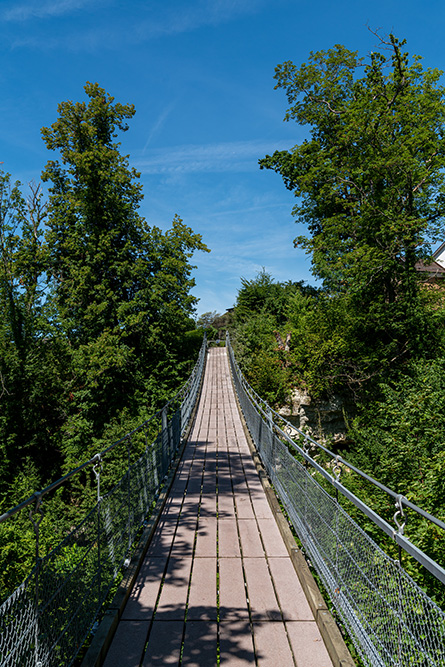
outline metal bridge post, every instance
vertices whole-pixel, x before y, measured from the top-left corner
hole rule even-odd
[[[174,433],[174,420],[175,412],[173,412],[173,414],[170,420],[168,420],[167,425],[169,445],[169,465],[172,460],[174,455],[175,448]],[[168,415],[167,413],[167,417],[168,419]]]
[[[40,556],[39,535],[39,530],[40,524],[43,518],[42,501],[41,493],[37,492],[35,493],[36,503],[31,509],[29,513],[29,518],[34,527],[35,537],[35,596],[34,600],[35,610],[34,637],[35,644],[34,648],[35,658],[35,667],[43,667],[43,663],[40,659],[39,623],[39,578],[42,560]],[[40,516],[37,521],[34,517],[38,512]]]
[[[405,516],[403,509],[402,501],[403,495],[398,495],[396,499],[395,505],[396,511],[393,517],[394,522],[396,525],[397,529],[396,533],[402,535],[403,535],[406,523]],[[401,547],[399,543],[398,547],[399,561],[400,566],[401,564]],[[402,524],[399,523],[398,518],[400,517],[404,520]]]
[[[268,425],[267,434],[267,441],[266,445],[265,452],[267,458],[267,462],[269,466],[272,464],[271,454],[272,454],[274,434],[274,424],[273,419],[272,412],[269,406],[267,406],[267,427]]]
[[[338,489],[339,488],[335,487],[335,554],[335,566],[336,582],[337,584],[336,589],[339,595],[340,594],[341,586],[341,579],[339,571],[339,502],[339,498]],[[332,471],[336,481],[340,481],[341,469],[337,456],[334,461],[334,465]]]
[[[401,647],[403,609],[402,594],[402,588],[399,584],[398,591],[398,624],[397,628],[398,636],[398,658],[397,667],[401,667],[402,662]],[[398,534],[403,535],[405,526],[406,525],[405,516],[402,503],[402,495],[398,495],[395,504],[396,511],[393,517],[394,522],[396,525]],[[400,544],[398,546],[398,560],[399,568],[402,568],[402,552]],[[399,523],[399,518],[403,519],[403,523]]]
[[[152,443],[151,447],[152,463],[153,466],[154,480],[156,488],[158,488],[159,484],[159,480],[158,469],[156,453],[156,440]]]
[[[169,438],[168,419],[167,408],[163,407],[161,414],[161,426],[162,450],[163,466],[163,470],[164,476],[168,467],[168,463],[170,458],[170,447]]]
[[[148,436],[147,429],[144,429],[145,449],[145,456],[144,454],[145,462],[146,488],[152,491],[153,487],[153,475],[150,474],[150,465],[149,456],[150,458],[149,447]]]
[[[305,486],[304,499],[304,511],[303,515],[305,528],[307,532],[308,524],[307,516],[308,514],[308,490],[309,478],[308,480],[309,472],[309,465],[306,459],[304,459],[304,467],[305,471],[304,482]],[[310,454],[309,453],[308,439],[306,435],[303,445],[303,450],[306,455]]]
[[[101,586],[102,582],[101,561],[101,505],[102,497],[100,491],[100,478],[103,467],[101,455],[99,452],[93,459],[97,461],[93,466],[93,471],[95,476],[97,487],[97,560],[98,582],[98,600],[101,600]]]
[[[128,460],[128,469],[127,473],[128,477],[127,482],[128,482],[127,486],[128,490],[127,498],[128,506],[128,549],[130,549],[133,541],[132,536],[132,531],[133,517],[131,501],[131,459],[132,439],[130,434],[126,439],[127,452]]]

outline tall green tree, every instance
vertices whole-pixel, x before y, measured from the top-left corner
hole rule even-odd
[[[176,215],[167,231],[148,226],[138,211],[143,196],[137,172],[130,167],[128,157],[121,155],[117,135],[125,131],[134,111],[133,105],[121,105],[96,84],[86,84],[87,102],[65,102],[59,105],[57,121],[41,131],[47,147],[59,155],[47,164],[42,177],[49,185],[49,199],[44,200],[40,186],[30,184],[28,200],[22,195],[20,183],[12,184],[9,175],[0,171],[0,450],[2,461],[0,473],[0,501],[2,512],[116,440],[146,419],[172,396],[191,370],[203,338],[192,320],[197,299],[190,293],[194,285],[191,260],[195,250],[208,250],[200,238]],[[88,476],[60,489],[54,498],[46,501],[41,543],[42,550],[52,548],[97,500]],[[0,588],[7,591],[19,584],[33,562],[35,546],[31,524],[26,513],[3,525],[0,534]],[[116,484],[129,461],[126,445],[115,449],[102,477],[103,489]],[[133,439],[132,459],[146,443]]]
[[[64,373],[62,367],[66,359],[63,341],[58,340],[54,335],[46,294],[45,266],[46,248],[43,239],[43,223],[47,212],[40,186],[30,183],[28,199],[22,195],[20,183],[12,184],[9,175],[2,172],[0,176],[0,437],[3,463],[0,478],[0,490],[4,490],[31,465],[40,481],[48,479],[61,462],[55,442],[64,418],[61,397]]]
[[[49,265],[58,312],[65,330],[73,342],[82,343],[100,335],[106,328],[113,329],[122,325],[121,305],[131,300],[137,291],[137,276],[140,260],[140,251],[144,238],[144,223],[137,211],[142,198],[141,186],[137,181],[139,174],[129,166],[128,159],[119,153],[119,144],[115,140],[118,130],[125,131],[129,128],[125,122],[135,114],[134,106],[118,104],[96,84],[89,83],[84,87],[90,102],[63,102],[58,106],[59,118],[51,127],[42,129],[42,134],[48,149],[60,152],[60,161],[49,161],[42,175],[43,181],[51,181],[47,240],[50,250]]]
[[[289,300],[293,294],[316,295],[317,290],[309,285],[304,285],[303,281],[294,282],[290,281],[283,283],[275,282],[271,275],[263,269],[251,280],[241,277],[241,287],[238,292],[236,304],[235,315],[237,321],[242,322],[250,318],[255,314],[267,313],[275,319],[275,325],[280,327],[287,321],[287,311]]]
[[[386,347],[388,359],[424,351],[429,344],[423,294],[420,289],[415,264],[431,255],[430,241],[443,237],[445,142],[445,118],[444,89],[440,84],[441,71],[423,68],[419,57],[409,58],[403,43],[390,34],[388,40],[381,40],[381,49],[371,54],[368,62],[343,46],[310,54],[308,62],[297,68],[290,60],[276,67],[276,87],[285,90],[289,105],[285,118],[310,127],[310,138],[288,151],[279,151],[259,161],[261,167],[275,170],[299,199],[293,214],[307,225],[310,235],[294,240],[311,254],[313,272],[330,296],[346,296],[350,308],[356,312],[359,335]]]
[[[186,330],[194,327],[190,320],[196,299],[189,293],[194,284],[189,261],[195,250],[207,250],[201,239],[176,216],[170,230],[164,233],[156,227],[150,228],[138,212],[143,195],[136,170],[130,167],[128,156],[121,155],[117,136],[128,129],[127,121],[135,114],[134,106],[119,104],[97,84],[87,83],[85,87],[88,102],[62,102],[58,108],[59,118],[49,127],[42,129],[43,138],[48,148],[59,153],[60,159],[48,162],[41,178],[50,182],[46,241],[48,249],[47,267],[56,320],[72,351],[71,379],[66,386],[67,419],[64,428],[71,460],[86,453],[85,447],[113,421],[119,421],[126,414],[135,415],[151,397],[165,399],[165,392],[152,391],[154,379],[167,374],[172,386],[177,386],[182,352],[180,342]]]

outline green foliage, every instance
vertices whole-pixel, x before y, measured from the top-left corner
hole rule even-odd
[[[27,202],[21,194],[19,182],[11,187],[9,174],[0,173],[0,180],[0,432],[2,443],[3,461],[0,489],[3,494],[30,456],[44,480],[51,475],[61,462],[56,442],[63,417],[62,387],[63,365],[69,360],[69,351],[65,342],[56,336],[50,305],[46,297],[46,284],[42,275],[46,254],[46,247],[42,239],[41,223],[46,214],[39,188],[31,184],[31,193]]]
[[[268,313],[254,313],[248,320],[236,326],[232,336],[237,359],[246,377],[255,389],[259,393],[272,404],[285,400],[286,394],[286,371],[275,349],[274,331],[276,323],[272,315]]]
[[[18,586],[29,573],[34,565],[35,561],[35,536],[33,527],[28,517],[29,508],[21,511],[8,520],[0,524],[0,561],[2,565],[0,569],[0,602],[14,589]],[[23,461],[21,470],[16,473],[13,484],[8,489],[8,504],[4,509],[8,509],[31,495],[33,491],[39,489],[40,479],[36,467],[30,458]]]
[[[354,456],[359,457],[366,470],[379,469],[379,479],[385,484],[391,485],[396,492],[407,494],[407,489],[414,480],[418,480],[420,490],[425,481],[425,473],[432,459],[443,452],[445,444],[445,360],[441,358],[432,361],[422,360],[412,362],[390,382],[379,384],[380,395],[376,400],[362,408],[363,415],[357,417],[351,430],[355,443]],[[432,511],[430,501],[424,507]]]
[[[221,314],[216,311],[208,311],[199,316],[196,321],[196,327],[206,329],[213,327],[214,329],[216,323],[221,316]]]
[[[276,283],[269,274],[262,270],[253,280],[241,279],[242,286],[239,291],[233,316],[232,331],[232,342],[236,351],[237,360],[246,377],[258,393],[273,405],[286,403],[290,389],[295,382],[295,355],[279,348],[277,336],[285,339],[288,332],[295,332],[297,324],[297,312],[295,308],[293,322],[289,319],[290,305],[300,303],[300,317],[304,317],[307,309],[316,297],[317,289],[305,286],[300,282]]]
[[[291,298],[288,303],[288,329],[292,332],[291,354],[300,376],[313,396],[335,392],[346,392],[357,399],[365,392],[372,393],[375,383],[392,375],[397,368],[402,368],[407,358],[399,348],[397,334],[401,330],[396,322],[389,323],[378,318],[373,320],[358,307],[354,298],[348,294],[332,296],[320,291],[316,299],[305,297]],[[417,331],[418,336],[430,335],[428,357],[440,354],[443,349],[442,329],[445,312],[438,302],[435,293],[424,291],[418,297],[423,313],[424,328]]]
[[[355,445],[347,457],[360,468],[396,492],[401,494],[438,518],[445,520],[445,359],[439,358],[435,360],[419,360],[411,363],[390,382],[381,383],[379,387],[380,393],[378,399],[361,407],[360,413],[353,422],[349,433]],[[445,541],[443,531],[407,510],[405,534],[431,557],[439,563],[445,563]],[[346,482],[391,523],[395,509],[383,493],[380,497],[373,488],[355,480]],[[445,606],[444,588],[435,583],[434,578],[425,571],[416,567],[404,556],[405,565],[413,576],[434,595],[441,605]],[[377,530],[374,538],[380,539]]]
[[[221,315],[216,311],[211,311],[204,313],[196,319],[196,325],[197,327],[205,331],[208,342],[212,345],[216,345],[225,346],[225,341],[226,333],[230,326],[230,325],[233,318],[231,310]]]
[[[368,64],[343,46],[311,54],[308,63],[298,68],[290,61],[276,67],[277,88],[285,89],[290,106],[284,119],[310,125],[312,137],[290,151],[278,151],[260,161],[261,168],[270,168],[282,175],[285,184],[300,199],[293,212],[300,221],[307,224],[311,237],[298,237],[295,242],[312,254],[313,273],[321,279],[328,295],[346,295],[368,333],[373,332],[382,348],[389,345],[387,359],[426,352],[435,345],[433,331],[425,317],[415,264],[430,255],[429,240],[440,237],[444,207],[445,123],[444,88],[439,85],[440,71],[424,70],[417,56],[410,62],[403,43],[391,35],[383,53],[372,53]],[[359,79],[358,73],[364,66],[364,75]]]
[[[156,407],[160,397],[166,398],[166,391],[153,395],[152,385],[169,366],[178,367],[170,376],[170,391],[184,375],[182,339],[188,329],[196,300],[189,293],[194,284],[189,260],[195,250],[207,250],[201,239],[176,216],[171,229],[164,233],[158,227],[149,228],[137,212],[142,196],[137,172],[129,167],[128,158],[120,155],[116,132],[128,129],[125,121],[134,115],[133,105],[120,105],[95,83],[85,85],[89,103],[65,102],[59,105],[59,119],[49,128],[43,128],[42,133],[48,149],[60,151],[61,161],[49,161],[42,177],[51,181],[47,235],[49,276],[58,322],[72,349],[72,376],[67,404],[67,417],[63,425],[65,458],[71,463],[86,456],[90,444],[123,409],[133,416],[147,399]]]
[[[242,286],[238,293],[235,314],[235,318],[237,322],[242,322],[250,318],[252,314],[267,313],[273,317],[276,326],[281,326],[287,321],[288,305],[289,299],[296,294],[316,294],[316,289],[303,285],[303,281],[295,283],[290,281],[284,283],[278,283],[273,280],[272,276],[262,269],[253,280],[241,279]]]
[[[445,502],[445,358],[443,286],[428,290],[416,266],[419,261],[429,264],[432,241],[444,240],[443,223],[445,196],[445,120],[444,91],[438,70],[423,70],[418,56],[410,60],[403,43],[392,36],[382,43],[382,53],[373,53],[367,62],[342,46],[311,54],[307,63],[298,67],[289,61],[276,68],[277,87],[285,90],[289,106],[285,119],[309,126],[310,138],[288,151],[278,151],[260,161],[260,167],[275,170],[298,199],[293,214],[308,227],[308,236],[294,240],[311,254],[313,274],[322,281],[323,288],[314,292],[287,283],[276,283],[263,271],[253,282],[243,279],[235,310],[233,335],[238,360],[249,381],[266,400],[283,406],[293,387],[304,388],[314,399],[334,393],[346,397],[351,411],[346,417],[350,450],[341,454],[376,479],[443,520]],[[445,539],[441,531],[407,510],[405,534],[438,563],[445,563]],[[393,526],[395,507],[389,496],[344,467],[341,481]],[[401,561],[408,572],[445,608],[444,587],[404,553]],[[392,557],[398,558],[398,547],[348,501],[342,500],[347,510]],[[286,335],[290,342],[287,350],[282,344]],[[328,466],[321,454],[317,462]]]
[[[42,132],[46,147],[59,155],[48,163],[41,177],[48,182],[49,200],[45,201],[39,186],[30,184],[28,200],[22,196],[20,183],[12,185],[8,174],[0,173],[0,443],[3,464],[0,479],[0,499],[4,511],[117,440],[145,420],[174,395],[192,369],[203,336],[193,321],[197,299],[190,294],[194,284],[191,259],[196,250],[209,251],[200,237],[176,215],[167,231],[149,225],[137,212],[143,195],[138,173],[129,166],[128,156],[122,156],[117,138],[135,113],[133,106],[118,103],[97,84],[86,83],[87,102],[63,102],[58,106],[59,118]],[[52,499],[45,498],[45,514],[41,526],[41,547],[44,554],[63,538],[95,502],[94,484],[88,475],[82,475]],[[5,574],[0,583],[7,591],[19,583],[34,561],[34,533],[26,511],[22,512],[0,530],[0,563]],[[118,481],[128,463],[126,446],[121,448],[107,465],[102,484],[108,489]],[[61,555],[61,567],[76,560],[74,551]],[[133,456],[137,456],[146,443],[134,438]]]

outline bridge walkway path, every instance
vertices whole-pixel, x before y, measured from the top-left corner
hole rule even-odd
[[[202,393],[194,423],[158,526],[106,657],[104,667],[148,667],[160,665],[245,667],[252,664],[261,667],[333,667],[330,659],[270,508],[249,450],[233,388],[225,348],[212,348],[209,352]]]

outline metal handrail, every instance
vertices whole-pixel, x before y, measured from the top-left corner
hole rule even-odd
[[[0,606],[0,667],[14,667],[18,665],[33,665],[37,667],[70,667],[100,614],[115,579],[129,561],[129,556],[140,531],[153,509],[162,484],[176,456],[189,424],[198,398],[206,362],[207,342],[204,337],[198,360],[188,380],[174,397],[160,410],[138,427],[44,489],[36,492],[0,517],[1,524],[31,504],[29,515],[35,534],[34,567],[28,576]],[[44,515],[43,498],[90,465],[93,469],[98,502],[65,537],[45,555],[40,554],[41,523]],[[123,442],[127,447],[126,471],[114,487],[103,495],[101,485],[104,456]],[[136,461],[132,462],[132,437],[141,430],[145,436],[145,449]],[[155,419],[160,421],[158,433],[150,440],[148,426]]]
[[[175,395],[159,410],[137,427],[131,431],[127,433],[120,439],[116,441],[106,448],[97,453],[91,458],[53,482],[43,489],[35,492],[30,496],[19,504],[4,513],[0,517],[0,524],[44,496],[58,488],[70,479],[86,468],[96,463],[103,457],[114,449],[119,445],[125,442],[135,434],[147,428],[148,424],[159,418],[170,406],[179,401],[181,397],[185,395],[193,379],[202,356],[203,352],[207,347],[206,333],[204,337],[203,343],[197,363],[188,379],[181,387]]]
[[[358,468],[348,460],[336,454],[288,421],[279,413],[269,406],[266,401],[260,397],[245,379],[238,367],[245,388],[252,398],[252,400],[265,417],[269,413],[283,422],[286,426],[294,431],[312,445],[326,453],[335,461],[341,463],[378,488],[386,493],[400,503],[433,523],[445,531],[445,522],[436,517],[409,500],[404,496],[394,491]],[[267,406],[267,410],[261,409],[261,403]],[[304,452],[302,449],[299,453],[305,456]],[[288,439],[295,445],[294,440]],[[283,435],[289,436],[284,433]]]
[[[414,511],[440,528],[445,530],[445,522],[436,517],[409,500],[403,495],[394,491],[358,468],[346,459],[333,452],[297,427],[292,424],[267,404],[257,393],[245,379],[234,357],[232,357],[246,392],[250,395],[252,402],[267,420],[270,414],[285,424],[285,427],[290,429],[295,432],[305,440],[318,449],[329,455],[334,462],[342,464],[393,498],[397,503]],[[275,425],[282,435],[291,445],[297,449],[299,454],[319,472],[335,486],[350,495],[350,492],[344,487],[331,475],[323,468],[308,454],[282,429]],[[228,333],[228,347],[232,350]],[[390,535],[394,532],[393,528],[389,531],[384,529]],[[445,577],[445,570],[442,569],[444,575]],[[261,404],[267,407],[263,408]]]
[[[442,529],[444,523],[342,459],[279,415],[252,389],[243,376],[235,359],[229,337],[227,345],[233,380],[248,429],[272,484],[313,566],[317,571],[334,606],[364,663],[371,667],[406,667],[413,665],[441,667],[445,664],[445,613],[413,579],[403,567],[400,555],[401,549],[411,555],[439,581],[445,584],[445,570],[416,546],[403,534],[405,524],[397,520],[403,516],[403,506],[410,507]],[[340,462],[357,471],[378,489],[388,491],[396,506],[394,528],[340,482]],[[344,496],[399,546],[399,559],[392,559],[349,514],[339,499]],[[325,452],[331,457],[331,472],[312,457],[309,445]],[[319,473],[335,490],[334,495],[326,490],[314,473]],[[288,429],[304,440],[303,448],[289,434]],[[284,428],[277,424],[278,419]]]

